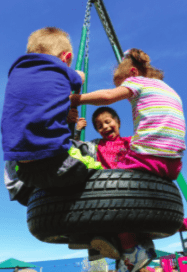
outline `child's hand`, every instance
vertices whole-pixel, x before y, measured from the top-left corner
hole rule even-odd
[[[82,80],[82,85],[84,83],[85,79],[85,73],[81,71],[77,70],[75,70],[80,76]]]
[[[76,128],[77,130],[81,130],[87,126],[87,122],[86,122],[85,118],[82,117],[78,119]]]
[[[72,108],[76,107],[80,105],[80,95],[78,94],[71,94],[69,97],[69,98],[71,102],[71,106]]]
[[[67,118],[67,122],[68,124],[71,123],[77,123],[78,119],[78,110],[75,108],[71,108],[69,111]]]

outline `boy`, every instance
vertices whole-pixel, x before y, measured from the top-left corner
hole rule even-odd
[[[156,255],[153,242],[149,239],[144,239],[144,242],[136,233],[128,233],[124,232],[124,233],[110,235],[102,234],[93,238],[90,237],[90,241],[87,245],[82,243],[78,244],[69,244],[69,248],[80,248],[84,247],[89,249],[89,260],[92,260],[102,258],[102,256],[111,258],[118,259],[117,266],[119,268],[124,272],[129,272],[131,267],[133,271],[137,271],[152,260]],[[129,150],[129,146],[131,137],[120,137],[120,119],[116,111],[109,107],[100,107],[92,114],[92,122],[95,129],[100,135],[102,139],[96,139],[91,142],[86,142],[89,147],[89,150],[102,165],[104,169],[122,169],[125,163],[124,159]],[[83,237],[83,241],[85,241],[85,237]],[[80,124],[78,129],[81,129]],[[79,239],[81,243],[81,238],[79,238]]]
[[[101,169],[100,163],[96,162],[90,156],[87,165],[85,162],[85,158],[81,153],[82,144],[70,139],[71,133],[67,122],[67,118],[70,107],[70,102],[69,97],[71,90],[79,91],[84,79],[84,74],[80,71],[75,71],[70,68],[73,55],[72,48],[68,34],[58,28],[52,27],[47,27],[36,31],[31,34],[28,40],[27,49],[27,54],[20,57],[12,66],[9,72],[9,77],[6,89],[2,119],[2,139],[4,155],[4,160],[9,161],[16,161],[16,169],[18,177],[27,187],[36,187],[40,188],[61,187],[85,181],[88,175],[95,169]]]

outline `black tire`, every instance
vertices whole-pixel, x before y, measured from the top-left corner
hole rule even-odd
[[[48,192],[43,190],[37,189],[33,192],[29,200],[27,218],[28,226],[31,233],[39,240],[54,243],[68,243],[67,238],[63,238],[64,234],[68,236],[77,233],[111,233],[130,232],[141,233],[146,236],[150,236],[154,239],[172,235],[181,227],[183,220],[183,206],[181,196],[177,187],[172,181],[168,181],[154,175],[148,173],[137,171],[111,170],[99,170],[81,187],[67,188],[60,191],[59,190]]]

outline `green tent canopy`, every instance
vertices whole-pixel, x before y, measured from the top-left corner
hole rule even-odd
[[[169,253],[164,251],[156,250],[157,258],[155,260],[161,259],[159,258],[162,257],[174,254],[175,253]]]
[[[36,267],[35,265],[31,264],[21,261],[11,258],[9,259],[4,261],[0,263],[0,269],[7,269],[22,268],[27,268]]]

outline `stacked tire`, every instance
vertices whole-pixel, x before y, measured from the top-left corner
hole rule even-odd
[[[137,171],[128,171],[117,169],[113,170],[99,170],[94,173],[85,184],[78,186],[63,188],[58,188],[50,191],[39,189],[35,189],[29,199],[27,217],[28,226],[31,233],[38,239],[42,241],[56,243],[68,243],[68,237],[76,233],[85,234],[133,232],[148,236],[153,239],[165,237],[173,235],[181,226],[183,221],[183,206],[181,196],[177,187],[173,181],[166,180],[154,175],[145,172]]]

